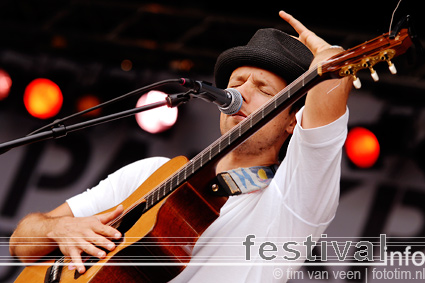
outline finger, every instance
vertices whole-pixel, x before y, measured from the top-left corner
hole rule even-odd
[[[102,224],[106,224],[115,219],[120,215],[122,214],[123,210],[123,205],[119,205],[116,209],[111,212],[107,213],[101,214],[97,216],[100,221]]]
[[[100,226],[96,225],[96,232],[104,236],[106,236],[115,239],[120,239],[121,237],[121,233],[116,229],[108,225],[104,225],[102,224],[107,224],[118,217],[118,216],[122,214],[123,210],[123,206],[119,205],[114,211],[96,216],[99,220],[101,225]]]
[[[79,273],[81,274],[85,272],[85,268],[82,262],[80,252],[76,249],[71,249],[70,252],[69,256],[71,257],[72,264],[67,268],[70,270],[72,270],[76,268]]]
[[[92,238],[90,242],[87,242],[83,245],[79,247],[88,255],[96,257],[100,259],[104,258],[106,256],[106,252],[97,247],[103,247],[112,250],[115,248],[115,245],[111,242],[102,237],[95,237],[97,238]]]
[[[291,15],[282,10],[279,12],[279,16],[294,28],[294,29],[300,36],[304,31],[308,30],[305,26]]]
[[[112,251],[116,248],[115,244],[111,241],[105,237],[99,235],[98,232],[94,231],[93,235],[89,237],[86,237],[86,241],[91,242],[86,244],[83,248],[85,252],[94,256],[101,258],[105,256],[105,252],[100,249],[96,247],[101,247],[107,250]]]
[[[301,22],[296,19],[291,15],[283,11],[280,11],[279,14],[280,17],[290,24],[299,35],[299,39],[303,44],[307,46],[314,55],[330,47],[330,45],[326,41],[319,37],[313,32],[304,26]]]

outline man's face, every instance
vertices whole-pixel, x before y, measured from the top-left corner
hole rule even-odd
[[[243,104],[239,112],[233,115],[229,115],[221,114],[220,123],[221,134],[223,134],[231,129],[275,95],[287,85],[285,81],[280,77],[271,72],[255,67],[248,67],[244,66],[234,70],[229,80],[228,87],[237,89],[242,94],[243,100]],[[265,150],[271,150],[277,154],[284,141],[292,132],[295,122],[295,113],[290,114],[287,108],[263,127],[239,148],[246,154],[251,154],[255,155],[260,153]]]

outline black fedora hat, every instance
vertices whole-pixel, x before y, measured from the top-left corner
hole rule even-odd
[[[313,59],[313,55],[307,47],[295,38],[279,30],[273,28],[259,29],[250,40],[247,45],[232,48],[221,53],[216,62],[214,73],[216,86],[220,88],[226,88],[231,74],[237,68],[243,66],[252,66],[261,68],[272,72],[286,80],[288,84],[303,74],[309,67]]]

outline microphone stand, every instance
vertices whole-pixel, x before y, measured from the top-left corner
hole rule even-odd
[[[193,96],[189,95],[194,92],[191,89],[189,92],[169,95],[162,101],[143,106],[113,114],[68,126],[66,126],[61,123],[64,120],[59,120],[59,122],[52,125],[51,130],[36,133],[4,143],[0,144],[0,154],[3,154],[13,148],[24,145],[53,138],[57,139],[66,136],[68,132],[71,132],[97,125],[122,118],[124,118],[140,112],[149,110],[167,105],[169,107],[175,107],[190,100]]]

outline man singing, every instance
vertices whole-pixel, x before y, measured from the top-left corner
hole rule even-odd
[[[272,272],[277,267],[267,264],[267,259],[258,254],[258,244],[255,248],[248,243],[274,243],[279,247],[270,253],[281,259],[286,255],[281,243],[288,241],[301,242],[308,237],[319,238],[334,217],[338,203],[339,193],[341,151],[347,132],[348,110],[346,104],[351,85],[350,78],[322,82],[308,92],[303,108],[296,103],[282,112],[234,150],[219,161],[216,168],[216,173],[247,168],[270,168],[271,176],[267,186],[250,193],[231,196],[222,208],[219,216],[203,234],[193,249],[192,260],[202,259],[206,263],[214,263],[219,259],[242,264],[216,265],[189,265],[171,282],[282,282],[285,278],[287,269],[296,270],[296,266],[280,266],[283,272],[283,279]],[[105,224],[122,214],[123,209],[120,205],[112,212],[95,215],[119,204],[127,197],[160,166],[166,162],[166,158],[154,157],[136,162],[120,169],[94,188],[72,198],[50,212],[30,214],[21,221],[11,238],[10,253],[25,262],[31,262],[59,248],[63,255],[73,258],[71,268],[83,274],[86,270],[81,259],[82,252],[103,259],[107,253],[99,247],[112,251],[116,247],[112,240],[122,237],[119,231]],[[292,26],[299,35],[294,37],[275,29],[259,29],[247,44],[224,51],[218,58],[215,67],[215,81],[218,88],[235,88],[242,94],[243,103],[239,112],[233,115],[221,114],[220,128],[223,135],[243,120],[312,66],[342,51],[340,47],[332,46],[309,30],[291,15],[281,11],[279,16]],[[301,250],[301,256],[295,260],[301,264],[305,259],[306,250]],[[36,237],[38,242],[44,241],[45,245],[29,245]],[[279,157],[279,153],[287,151],[283,161]],[[290,136],[288,148],[285,142]],[[250,257],[247,261],[247,250]]]

